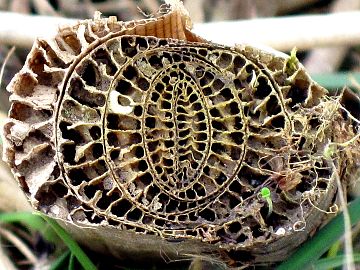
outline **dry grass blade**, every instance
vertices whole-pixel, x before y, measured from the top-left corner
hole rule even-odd
[[[13,270],[17,270],[17,269],[10,258],[6,253],[3,247],[1,245],[0,248],[0,269]]]
[[[37,264],[38,260],[36,256],[23,241],[10,231],[0,226],[0,235],[3,237],[15,246],[27,259],[30,265],[31,264],[33,265]]]
[[[8,61],[10,57],[15,50],[15,46],[13,46],[8,52],[1,67],[0,72],[0,88],[1,90],[1,85],[4,72],[6,64]]]
[[[352,241],[352,232],[351,221],[349,211],[347,205],[346,195],[344,192],[343,188],[338,171],[332,159],[335,151],[340,147],[347,147],[356,141],[360,137],[360,133],[359,133],[349,140],[342,143],[334,143],[330,142],[325,148],[324,152],[324,156],[328,161],[334,173],[333,177],[335,178],[335,182],[337,186],[338,190],[338,199],[341,207],[343,211],[344,219],[344,240],[345,260],[346,270],[355,270]],[[358,124],[360,124],[360,121],[353,117],[347,109],[341,106],[344,111],[348,114],[350,118]]]
[[[344,229],[345,227],[344,237],[345,260],[346,269],[349,270],[355,270],[353,254],[352,239],[352,230],[349,212],[347,207],[347,203],[345,197],[345,196],[339,175],[333,161],[329,159],[329,163],[330,163],[335,175],[334,175],[338,189],[338,196],[341,207],[343,211],[344,219]]]

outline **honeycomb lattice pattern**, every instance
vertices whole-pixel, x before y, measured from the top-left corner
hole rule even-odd
[[[205,42],[184,28],[180,32],[161,33],[158,23],[176,15],[179,23],[184,19],[183,13],[171,12],[156,19],[125,23],[107,19],[83,21],[74,27],[63,29],[52,41],[39,40],[32,49],[24,69],[15,77],[10,88],[13,93],[9,122],[5,125],[6,157],[22,187],[36,208],[61,219],[80,224],[99,224],[141,234],[154,234],[168,240],[175,239],[209,243],[218,250],[224,250],[232,260],[242,260],[237,252],[248,251],[247,261],[275,261],[284,257],[320,225],[323,214],[314,207],[327,211],[332,204],[336,189],[333,182],[333,173],[322,153],[328,141],[344,141],[354,136],[355,129],[350,118],[344,118],[337,103],[325,96],[326,91],[311,80],[301,66],[292,58],[286,58],[249,48],[229,48]],[[259,195],[263,186],[270,189],[273,208]],[[340,171],[344,170],[342,160],[347,160],[349,153],[340,153],[336,165]],[[156,32],[158,37],[151,37],[151,31]]]
[[[312,174],[319,173],[308,169],[312,164],[308,153],[302,155],[298,152],[304,146],[303,127],[295,137],[287,111],[306,101],[309,86],[305,84],[304,95],[287,101],[279,94],[273,81],[261,68],[235,51],[215,46],[211,48],[198,44],[189,45],[160,39],[128,36],[123,36],[108,41],[95,49],[81,61],[70,75],[59,108],[57,122],[57,151],[61,153],[59,162],[65,174],[68,185],[76,192],[81,201],[91,204],[95,211],[116,220],[127,220],[126,224],[139,230],[148,224],[161,231],[164,236],[200,237],[212,241],[227,241],[235,243],[243,243],[254,237],[254,230],[258,237],[267,237],[268,229],[264,221],[267,211],[265,202],[254,197],[264,185],[289,189],[302,182],[301,188],[307,190],[314,186]],[[286,183],[276,183],[287,170],[293,170],[293,185],[287,188]],[[331,174],[323,168],[322,177],[319,181],[325,188]],[[292,87],[284,95],[293,96],[299,89]],[[253,213],[244,214],[242,209],[255,208]],[[285,151],[291,154],[287,158],[278,154]],[[287,216],[276,222],[290,222]],[[326,167],[320,159],[318,167]],[[311,126],[309,132],[317,132]],[[214,224],[218,225],[216,230],[212,230]]]

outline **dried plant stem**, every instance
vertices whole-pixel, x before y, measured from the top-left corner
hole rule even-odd
[[[2,246],[0,246],[0,269],[13,270],[17,270],[17,269],[13,263],[8,255],[7,255]]]
[[[199,25],[195,25],[194,32],[206,38],[219,43],[229,45],[236,43],[255,43],[267,45],[275,49],[286,51],[296,47],[300,50],[309,49],[315,47],[342,45],[351,45],[360,43],[360,29],[355,30],[353,26],[360,24],[360,12],[344,12],[325,15],[314,15],[272,18],[257,19],[244,21],[224,22],[210,23]]]
[[[31,264],[35,265],[38,261],[37,257],[35,255],[28,247],[23,241],[10,231],[0,226],[0,235],[6,239],[10,242],[26,257],[30,264]]]
[[[355,270],[353,255],[352,237],[352,233],[350,217],[349,212],[347,206],[347,201],[346,201],[341,182],[335,165],[333,161],[331,159],[329,162],[335,175],[334,175],[338,189],[338,196],[341,207],[343,211],[344,219],[344,242],[345,256],[345,260],[346,270]]]
[[[360,44],[360,28],[354,26],[360,24],[360,12],[345,12],[333,14],[285,17],[223,22],[196,24],[194,26],[194,32],[209,40],[223,44],[230,45],[242,43],[263,44],[279,50],[291,50],[294,46],[301,50],[321,46],[350,45]],[[73,24],[78,20],[55,17],[37,16],[32,16],[6,12],[0,12],[0,42],[14,45],[22,47],[30,47],[36,37],[48,37],[54,35],[58,29],[58,25]]]
[[[10,44],[19,47],[25,47],[29,48],[37,37],[43,37],[55,35],[57,31],[59,26],[63,25],[72,24],[76,23],[77,20],[57,17],[43,16],[31,16],[22,14],[7,12],[0,12],[0,42],[4,44]]]
[[[6,64],[8,61],[10,57],[15,50],[15,46],[13,46],[8,52],[0,69],[0,88],[1,90],[1,85],[4,71]]]

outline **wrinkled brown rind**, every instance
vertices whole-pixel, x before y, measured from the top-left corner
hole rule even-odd
[[[239,263],[273,262],[282,260],[319,228],[332,214],[327,213],[336,199],[335,173],[324,156],[324,149],[329,142],[342,143],[355,137],[359,129],[354,118],[348,112],[360,104],[357,98],[347,91],[340,97],[328,97],[325,89],[313,82],[304,69],[294,58],[270,53],[248,46],[230,48],[208,42],[189,31],[190,21],[183,9],[177,7],[156,18],[130,22],[119,22],[112,18],[80,21],[76,26],[60,29],[55,38],[36,40],[23,68],[14,78],[8,88],[12,94],[9,118],[4,127],[4,157],[34,208],[58,220],[77,240],[95,250],[125,259],[176,259],[199,254],[212,256],[233,266]],[[344,186],[348,184],[357,167],[359,139],[331,154]],[[272,212],[266,200],[259,195],[262,187],[271,189]]]

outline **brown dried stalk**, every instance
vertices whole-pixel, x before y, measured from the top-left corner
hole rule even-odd
[[[343,12],[343,13],[324,15],[303,16],[262,19],[256,19],[247,21],[219,22],[199,24],[194,24],[194,32],[209,40],[230,46],[241,43],[263,44],[279,50],[288,51],[295,47],[301,50],[324,46],[347,45],[353,45],[360,44],[360,29],[352,26],[359,24],[360,12]],[[0,43],[9,44],[22,47],[30,47],[34,41],[36,37],[49,37],[55,34],[59,25],[74,24],[77,20],[71,19],[23,15],[6,12],[0,12]],[[224,32],[222,29],[228,29]]]

